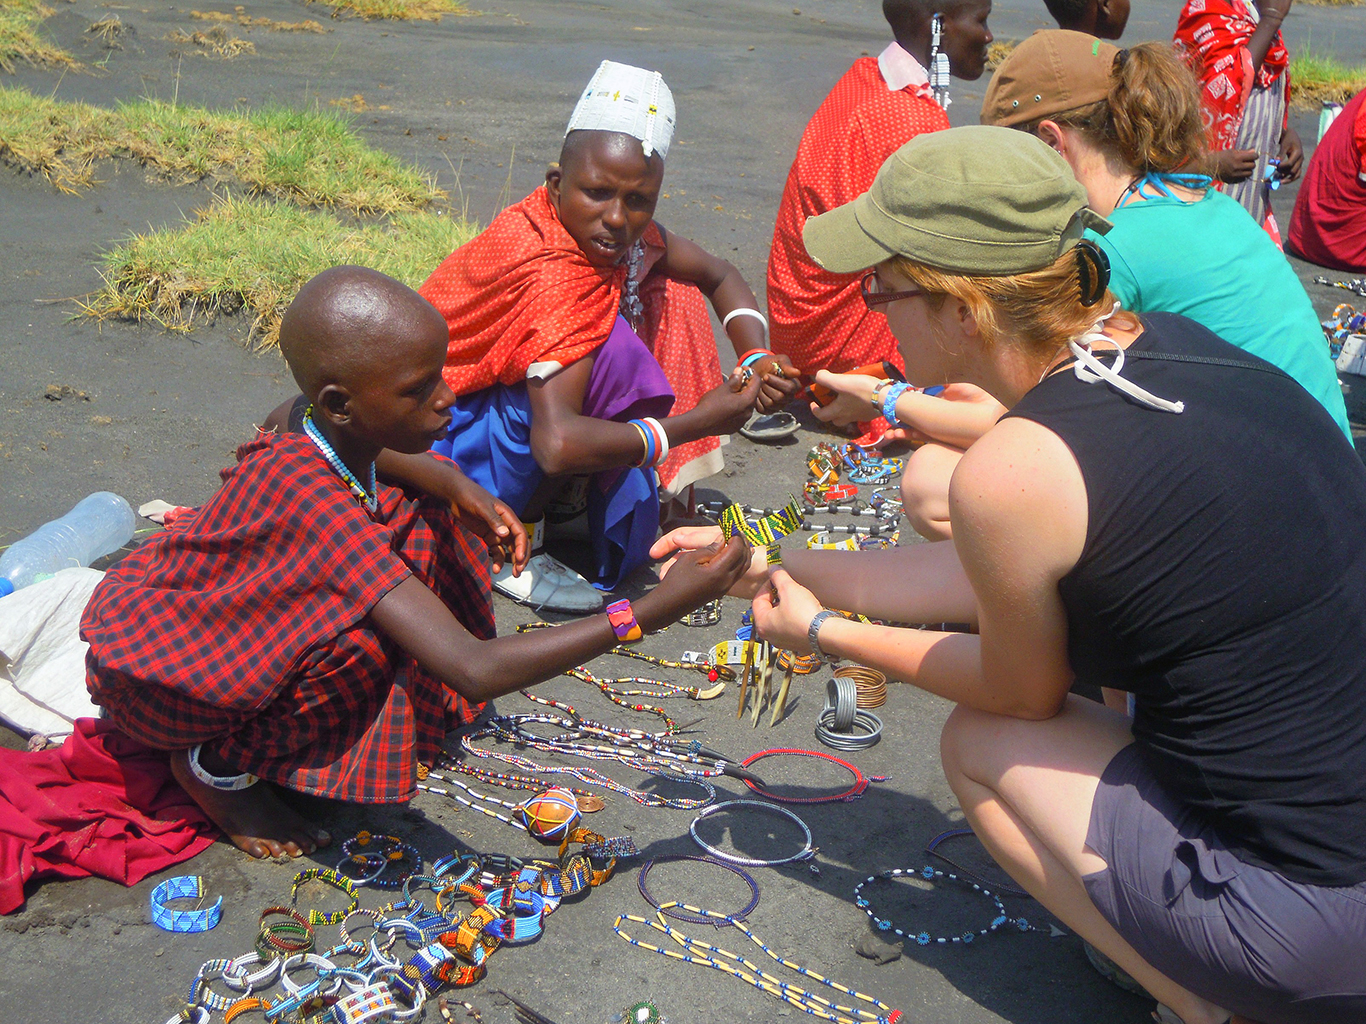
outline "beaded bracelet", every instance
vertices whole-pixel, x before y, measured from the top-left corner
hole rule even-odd
[[[928,865],[918,871],[897,868],[868,876],[854,888],[856,906],[863,910],[879,931],[890,931],[899,936],[912,938],[920,945],[959,943],[970,944],[976,937],[989,934],[1008,924],[1023,932],[1045,930],[1032,925],[1023,917],[1010,918],[999,895],[969,879],[945,872]],[[993,902],[998,913],[986,927],[952,936],[931,936],[926,930],[913,934],[894,926],[892,921],[877,916],[862,893],[863,887],[879,879],[890,879],[903,876],[908,877],[917,876],[925,880],[947,879],[967,885]]]
[[[185,875],[165,879],[152,890],[149,899],[152,920],[155,925],[163,930],[176,933],[190,933],[208,931],[216,926],[221,918],[223,900],[221,896],[210,907],[186,911],[171,909],[165,905],[169,900],[185,898],[201,899],[205,896],[203,877]]]
[[[249,997],[240,999],[229,1007],[224,1013],[224,1024],[232,1024],[245,1013],[255,1010],[264,1011],[268,1005],[266,1001],[258,997]]]
[[[309,881],[315,880],[339,890],[349,897],[350,902],[346,909],[325,913],[315,909],[309,909],[307,915],[308,923],[314,926],[338,924],[359,906],[359,896],[352,880],[338,874],[334,869],[324,868],[312,868],[296,874],[291,886],[291,905],[297,905],[298,890]]]
[[[256,952],[235,958],[223,969],[222,978],[227,986],[245,994],[259,989],[263,990],[272,986],[283,962],[279,957],[266,958]],[[250,975],[245,969],[256,964],[263,964],[261,969]]]
[[[649,873],[657,864],[688,861],[717,866],[738,875],[751,889],[751,900],[740,912],[725,917],[727,921],[746,919],[757,906],[760,900],[760,892],[758,884],[752,876],[739,867],[713,857],[701,857],[690,855],[673,855],[658,857],[650,860],[642,868],[638,878],[638,888],[644,899],[655,909],[675,919],[694,924],[712,924],[720,926],[714,917],[698,908],[691,908],[684,904],[669,904],[667,909],[649,893],[646,882]]]
[[[774,866],[813,859],[818,849],[812,845],[812,833],[804,821],[793,812],[783,807],[754,800],[733,800],[711,805],[698,814],[689,827],[689,833],[695,842],[707,853],[719,859],[747,866]],[[804,848],[797,853],[783,858],[769,859],[747,858],[719,850],[703,841],[698,834],[698,825],[704,819],[718,812],[740,806],[746,806],[785,816],[800,827],[805,837]]]
[[[282,963],[279,983],[289,994],[297,996],[313,983],[295,984],[290,977],[290,971],[302,967],[313,967],[317,976],[314,981],[332,980],[333,984],[331,988],[325,991],[319,987],[318,993],[324,997],[334,995],[341,988],[342,978],[331,972],[326,980],[322,971],[335,972],[336,966],[332,961],[318,954],[310,952],[304,952],[285,957]]]
[[[260,938],[271,947],[280,952],[291,953],[303,952],[312,948],[314,943],[314,931],[308,920],[291,908],[279,906],[272,906],[262,911],[260,918]],[[290,919],[282,922],[267,923],[267,917],[280,916]],[[281,933],[300,936],[299,940],[280,938]]]
[[[849,771],[854,777],[854,782],[848,789],[834,794],[812,797],[796,797],[780,795],[767,788],[762,788],[749,779],[744,780],[751,790],[769,799],[784,803],[811,804],[834,802],[848,802],[861,798],[871,782],[886,781],[887,776],[865,776],[855,765],[827,753],[794,748],[776,748],[758,752],[741,762],[741,767],[748,768],[760,760],[769,757],[786,755],[818,758],[835,764]]]
[[[382,853],[372,852],[370,853],[345,853],[333,870],[341,877],[350,881],[353,886],[357,888],[367,886],[386,870],[389,861]],[[343,872],[344,865],[363,865],[366,873],[355,875],[349,875]]]
[[[216,971],[220,978],[224,976],[226,969],[231,966],[232,961],[224,958],[215,958],[204,963],[199,969],[192,982],[188,1004],[202,1006],[215,1011],[225,1011],[239,998],[235,996],[225,996],[211,991],[209,975]],[[250,994],[250,987],[246,994]]]

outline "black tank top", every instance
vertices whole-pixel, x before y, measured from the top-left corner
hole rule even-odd
[[[1320,404],[1292,379],[1184,317],[1147,313],[1143,333],[1130,348],[1121,375],[1163,398],[1186,403],[1182,414],[1151,410],[1103,383],[1083,383],[1068,368],[1034,387],[1009,414],[1038,422],[1060,436],[1076,458],[1086,487],[1089,513],[1085,547],[1077,564],[1058,584],[1068,617],[1070,662],[1079,682],[1115,687],[1135,694],[1134,734],[1144,759],[1167,791],[1200,814],[1239,857],[1305,883],[1339,886],[1366,881],[1366,467]],[[1154,358],[1171,353],[1251,364],[1236,367]]]

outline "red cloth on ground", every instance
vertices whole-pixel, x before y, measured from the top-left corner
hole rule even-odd
[[[927,87],[911,86],[897,92],[888,89],[875,58],[860,58],[838,82],[812,118],[803,135],[780,202],[768,266],[767,291],[773,351],[788,355],[796,367],[813,372],[823,367],[839,373],[884,359],[904,369],[904,363],[883,315],[868,310],[859,292],[860,275],[836,275],[821,269],[807,254],[801,235],[807,219],[849,202],[866,192],[886,158],[920,133],[947,129],[950,121]]]
[[[120,733],[112,723],[80,718],[62,747],[38,752],[0,750],[0,914],[8,914],[24,905],[24,884],[31,879],[97,876],[131,886],[152,874],[193,857],[212,844],[219,833],[185,791],[173,781],[165,752],[153,750]]]
[[[1366,272],[1366,93],[1365,89],[1350,100],[1324,134],[1313,154],[1301,185],[1289,227],[1287,247],[1292,253],[1319,265],[1352,272]]]
[[[1188,0],[1179,16],[1173,42],[1190,56],[1192,66],[1201,84],[1201,105],[1211,150],[1235,149],[1246,100],[1254,84],[1267,88],[1289,67],[1289,55],[1279,30],[1254,78],[1251,59],[1246,46],[1258,25],[1244,0]],[[1288,117],[1289,88],[1286,95]]]
[[[554,362],[566,366],[594,352],[607,338],[619,312],[630,322],[635,318],[621,307],[627,262],[610,269],[593,266],[560,222],[543,186],[498,215],[486,230],[448,256],[419,290],[445,317],[450,331],[445,379],[458,396],[499,384],[511,386],[523,381],[533,363]],[[642,238],[644,252],[637,275],[643,315],[632,325],[663,367],[676,396],[671,415],[684,414],[723,379],[706,302],[694,286],[649,273],[665,250],[662,230],[652,222]],[[675,448],[658,470],[662,483],[671,489],[683,474],[680,487],[720,469],[718,437],[707,437]],[[690,472],[683,467],[701,459]]]
[[[371,517],[307,436],[263,434],[238,450],[238,465],[223,471],[224,485],[205,506],[155,536],[111,569],[90,598],[82,623],[91,696],[123,731],[157,749],[180,749],[208,741],[234,767],[302,792],[361,803],[409,800],[416,788],[415,760],[431,760],[449,730],[474,718],[479,710],[452,693],[367,622],[368,611],[391,589],[413,574],[424,580],[476,638],[494,636],[488,569],[481,545],[456,522],[443,502],[380,484],[378,511]]]

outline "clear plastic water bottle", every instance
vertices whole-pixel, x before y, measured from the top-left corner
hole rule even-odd
[[[96,492],[85,498],[63,517],[48,523],[10,546],[0,557],[0,598],[62,569],[88,565],[102,556],[116,551],[132,538],[136,522],[136,515],[126,500],[110,492]]]

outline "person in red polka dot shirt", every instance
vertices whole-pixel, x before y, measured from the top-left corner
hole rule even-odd
[[[778,211],[767,273],[767,297],[773,349],[810,374],[820,369],[843,372],[884,360],[905,369],[884,317],[872,313],[861,298],[858,275],[832,274],[820,268],[808,255],[801,236],[806,220],[849,202],[866,192],[884,161],[915,135],[949,128],[949,119],[930,86],[933,21],[938,14],[943,29],[939,53],[946,57],[950,74],[972,81],[984,74],[987,48],[994,38],[987,25],[992,0],[884,0],[883,11],[895,38],[877,58],[860,57],[832,89],[807,126],[788,177]]]

